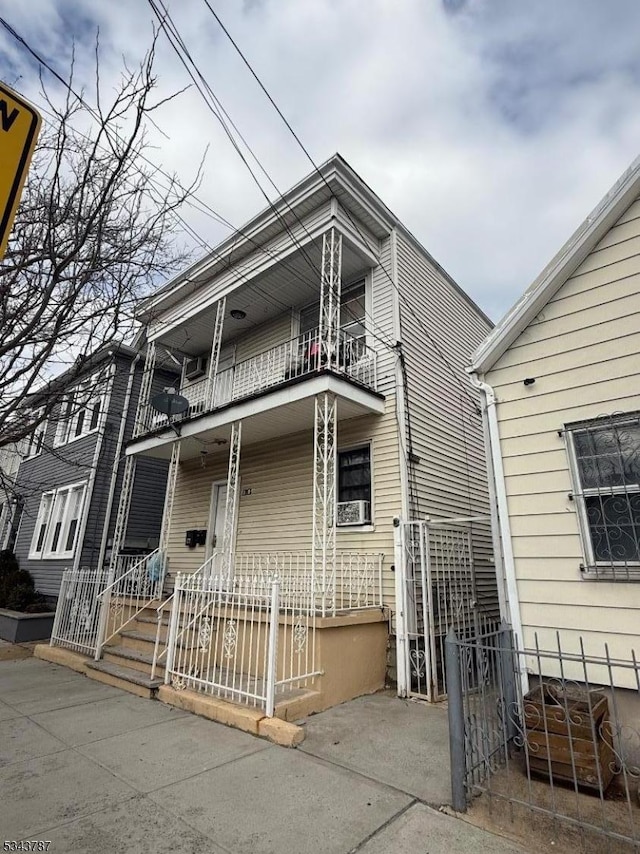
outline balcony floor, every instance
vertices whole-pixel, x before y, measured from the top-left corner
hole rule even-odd
[[[181,442],[181,460],[198,458],[204,449],[208,454],[227,453],[232,422],[242,420],[242,444],[246,445],[265,441],[285,435],[313,429],[315,416],[314,399],[317,394],[329,391],[337,396],[337,416],[339,420],[374,414],[381,415],[384,411],[384,396],[342,376],[328,372],[324,372],[295,379],[245,399],[233,402],[212,412],[202,414],[137,438],[129,443],[126,453],[166,459],[170,458],[173,443],[179,435]]]

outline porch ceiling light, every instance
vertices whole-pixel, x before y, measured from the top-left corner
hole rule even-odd
[[[242,320],[246,318],[246,312],[241,309],[233,309],[229,312],[231,317],[237,320]]]

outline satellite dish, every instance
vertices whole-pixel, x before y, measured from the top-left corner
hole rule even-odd
[[[158,412],[165,414],[169,417],[185,412],[189,407],[189,403],[188,399],[178,394],[172,389],[165,389],[160,393],[155,395],[151,400],[151,406]]]

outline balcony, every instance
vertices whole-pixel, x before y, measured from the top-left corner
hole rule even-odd
[[[308,382],[314,378],[331,376],[342,381],[342,385],[352,388],[345,396],[349,398],[348,418],[367,412],[382,412],[382,397],[376,394],[376,352],[362,340],[344,331],[340,332],[332,364],[328,367],[326,347],[322,347],[319,330],[315,328],[217,373],[215,379],[208,377],[184,385],[179,393],[188,400],[188,407],[184,412],[169,416],[159,412],[148,403],[140,407],[135,436],[136,441],[174,439],[177,431],[184,436],[186,424],[190,427],[187,434],[192,434],[209,429],[207,415],[228,412],[228,418],[216,419],[216,427],[245,416],[237,411],[236,404],[266,397],[273,392],[271,400],[263,400],[262,410],[271,409],[311,396],[319,391],[310,382],[307,391],[280,398],[274,393]],[[368,409],[359,405],[363,392],[367,396],[375,395],[378,404]],[[144,441],[145,450],[150,449],[149,441]]]

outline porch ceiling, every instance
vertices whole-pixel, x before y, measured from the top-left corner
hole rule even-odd
[[[338,396],[337,409],[338,421],[370,414],[383,414],[384,402],[382,396],[356,386],[334,375],[324,374],[292,387],[277,390],[259,398],[241,401],[231,406],[181,425],[181,460],[192,459],[228,453],[232,421],[242,421],[242,446],[274,440],[284,435],[314,430],[314,396],[323,391],[331,391]],[[169,460],[176,433],[171,428],[155,436],[143,438],[131,444],[126,452]]]
[[[248,282],[239,281],[237,289],[227,299],[222,341],[223,345],[283,313],[293,307],[301,307],[318,299],[322,256],[322,240],[319,238],[287,258],[284,263],[275,262],[267,271]],[[214,305],[159,337],[158,341],[167,347],[189,356],[197,356],[210,350],[216,310]],[[342,271],[343,281],[348,282],[370,266],[370,262],[345,238],[343,242]],[[236,320],[229,316],[233,309],[240,309],[247,313],[244,320]]]

